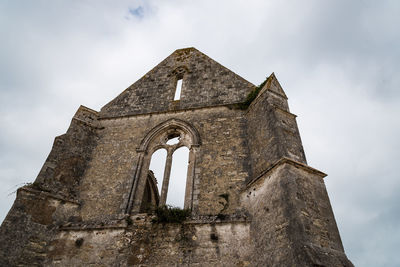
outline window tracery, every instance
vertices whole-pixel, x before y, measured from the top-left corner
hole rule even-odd
[[[173,196],[176,192],[170,191],[171,187],[178,185],[180,191],[184,191],[182,205],[184,209],[193,209],[193,190],[195,175],[194,170],[196,155],[199,149],[200,141],[199,135],[196,129],[188,123],[177,119],[171,119],[155,127],[146,135],[137,151],[139,155],[137,168],[134,177],[133,184],[128,203],[127,212],[144,212],[145,207],[149,205],[164,205],[171,203],[168,193]],[[171,172],[173,156],[174,152],[181,148],[188,151],[187,162],[187,170],[185,178],[171,183]],[[152,159],[153,153],[161,149],[165,149],[167,153],[162,181],[160,177],[154,177],[158,183],[156,187],[150,185],[149,176],[150,164]],[[157,192],[149,192],[149,190],[154,190],[154,187]],[[162,189],[159,192],[157,186]],[[157,193],[159,197],[156,203]],[[153,199],[148,196],[154,196]]]

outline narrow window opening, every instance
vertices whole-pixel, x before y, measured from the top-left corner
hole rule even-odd
[[[178,149],[173,153],[172,165],[170,177],[167,197],[166,202],[167,205],[171,205],[177,207],[184,208],[185,195],[187,175],[189,158],[189,149],[186,147],[182,147]]]
[[[163,181],[165,166],[167,155],[167,151],[164,149],[157,149],[152,155],[149,168],[153,173],[155,177],[159,195],[161,195],[161,193]]]
[[[180,78],[177,82],[176,88],[175,92],[174,101],[179,100],[180,100],[181,95],[182,83],[183,80],[181,79]]]

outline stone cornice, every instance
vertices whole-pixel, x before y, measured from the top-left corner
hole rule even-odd
[[[191,107],[179,109],[172,109],[161,111],[136,114],[129,114],[117,116],[103,116],[98,118],[98,120],[109,120],[126,118],[135,117],[146,116],[158,114],[170,114],[184,112],[197,110],[206,109],[216,108],[225,107],[231,109],[235,109],[234,107],[235,105],[243,103],[243,100],[242,102],[238,102],[227,104],[219,104],[200,107]],[[240,111],[239,109],[236,110]]]
[[[300,168],[306,171],[317,175],[323,178],[327,176],[328,175],[320,171],[305,164],[296,161],[286,157],[283,157],[270,166],[259,174],[256,178],[247,183],[247,184],[244,190],[245,190],[252,185],[262,177],[268,174],[274,170],[278,167],[282,165],[287,164],[291,165],[297,168]]]

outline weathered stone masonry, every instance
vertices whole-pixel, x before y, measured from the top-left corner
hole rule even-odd
[[[56,137],[52,150],[34,183],[18,190],[16,200],[0,229],[0,266],[353,266],[345,255],[323,180],[325,174],[307,165],[294,113],[290,113],[286,95],[274,74],[270,75],[254,99],[243,105],[256,87],[195,49],[178,49],[98,112],[82,106],[77,111],[66,134]],[[149,170],[151,156],[159,147],[168,149],[167,163],[170,164],[171,152],[182,146],[189,148],[189,161],[185,186],[184,207],[191,210],[191,217],[182,223],[155,223],[145,207],[165,204],[168,187],[168,173],[164,174],[163,189],[158,193],[156,184],[157,178]],[[175,86],[181,78],[183,82],[180,100],[174,100]],[[173,137],[179,137],[179,143],[170,147],[165,141]]]

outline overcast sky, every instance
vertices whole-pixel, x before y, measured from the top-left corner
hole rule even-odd
[[[398,167],[400,158],[400,29],[400,1],[320,1],[269,0],[251,1],[166,1],[12,1],[0,0],[0,222],[4,219],[15,198],[14,191],[25,183],[34,181],[51,148],[55,136],[65,132],[75,111],[82,105],[98,110],[176,49],[193,46],[254,84],[258,84],[274,71],[288,96],[291,111],[298,116],[298,123],[309,165],[327,173],[325,180],[346,252],[356,266],[400,266],[399,250],[400,246],[400,183]]]

